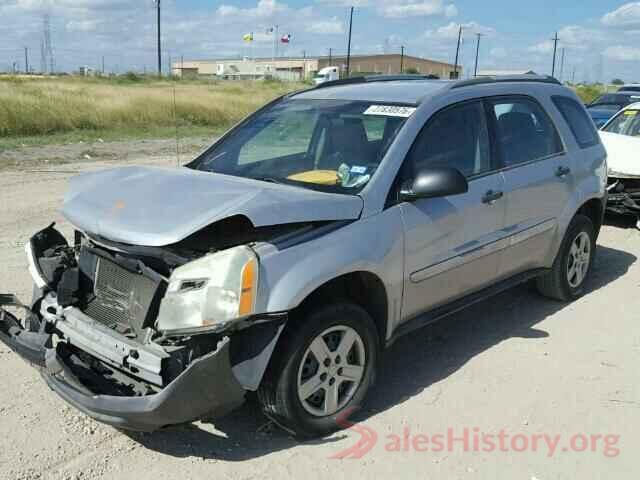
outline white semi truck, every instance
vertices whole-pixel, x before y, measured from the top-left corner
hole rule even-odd
[[[340,75],[339,67],[335,66],[330,66],[321,69],[316,75],[313,79],[315,86],[329,81],[338,80]]]

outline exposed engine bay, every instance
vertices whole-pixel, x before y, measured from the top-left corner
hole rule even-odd
[[[254,228],[245,217],[236,216],[214,224],[174,245],[163,247],[147,247],[119,244],[76,231],[72,246],[52,225],[34,235],[26,248],[30,261],[30,270],[42,295],[35,299],[24,322],[25,331],[50,335],[51,345],[65,360],[65,364],[92,394],[118,396],[142,396],[157,393],[172,382],[196,360],[216,351],[220,343],[231,338],[229,352],[231,365],[239,365],[260,353],[265,345],[277,338],[286,316],[280,314],[246,316],[230,315],[230,320],[194,328],[178,329],[163,328],[158,318],[162,308],[166,315],[181,316],[183,311],[171,307],[167,290],[172,286],[172,273],[217,252],[233,251],[232,246],[249,244],[260,241],[282,241],[314,228],[314,224],[293,224],[271,227]],[[204,289],[208,278],[180,279],[180,294],[191,293]],[[257,385],[244,384],[249,389]]]

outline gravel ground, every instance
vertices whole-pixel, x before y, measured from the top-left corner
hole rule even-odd
[[[527,284],[488,300],[445,321],[400,340],[385,354],[384,366],[367,408],[356,415],[360,425],[325,439],[299,443],[264,419],[252,401],[224,419],[150,434],[126,434],[93,421],[73,409],[46,388],[38,374],[2,345],[0,350],[0,479],[20,479],[303,478],[344,478],[549,479],[634,479],[640,476],[635,456],[640,446],[640,394],[638,368],[640,357],[640,328],[638,324],[640,234],[635,229],[606,226],[599,241],[598,260],[585,297],[570,305],[543,300]],[[114,165],[115,159],[50,166],[48,171],[4,171],[0,180],[0,259],[0,292],[15,292],[27,300],[31,289],[23,249],[24,242],[37,230],[56,220],[66,234],[71,229],[58,212],[67,181],[74,172]],[[377,440],[361,458],[330,459],[362,438],[358,430]],[[154,151],[128,158],[128,163],[175,165],[175,156]],[[559,436],[560,440],[554,453],[540,440],[534,450],[534,435]],[[492,450],[484,440],[473,442],[484,434],[494,435]],[[442,434],[444,448],[436,449],[437,435]],[[510,439],[497,445],[501,432]],[[449,449],[447,435],[455,437]],[[462,440],[467,428],[467,448]]]

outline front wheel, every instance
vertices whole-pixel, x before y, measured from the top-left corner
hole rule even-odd
[[[327,434],[340,428],[338,420],[341,413],[360,406],[374,380],[379,347],[377,331],[374,322],[365,310],[354,304],[345,302],[335,305],[318,308],[295,322],[283,337],[258,393],[265,414],[287,430],[299,436],[312,437]]]
[[[588,217],[579,214],[575,216],[570,224],[551,271],[537,279],[538,290],[545,296],[562,301],[569,301],[580,297],[584,292],[584,286],[589,273],[594,262],[596,248],[595,239],[595,231],[593,223]]]

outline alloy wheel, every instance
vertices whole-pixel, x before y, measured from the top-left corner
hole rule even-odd
[[[578,288],[583,282],[588,272],[591,258],[591,240],[588,234],[584,231],[579,233],[573,241],[570,248],[567,265],[567,278],[569,285],[573,288]]]
[[[298,397],[304,409],[309,413],[318,417],[333,415],[347,404],[351,399],[360,385],[364,375],[366,363],[364,343],[359,334],[351,327],[340,325],[325,330],[312,341],[303,356],[299,369],[297,387]]]

